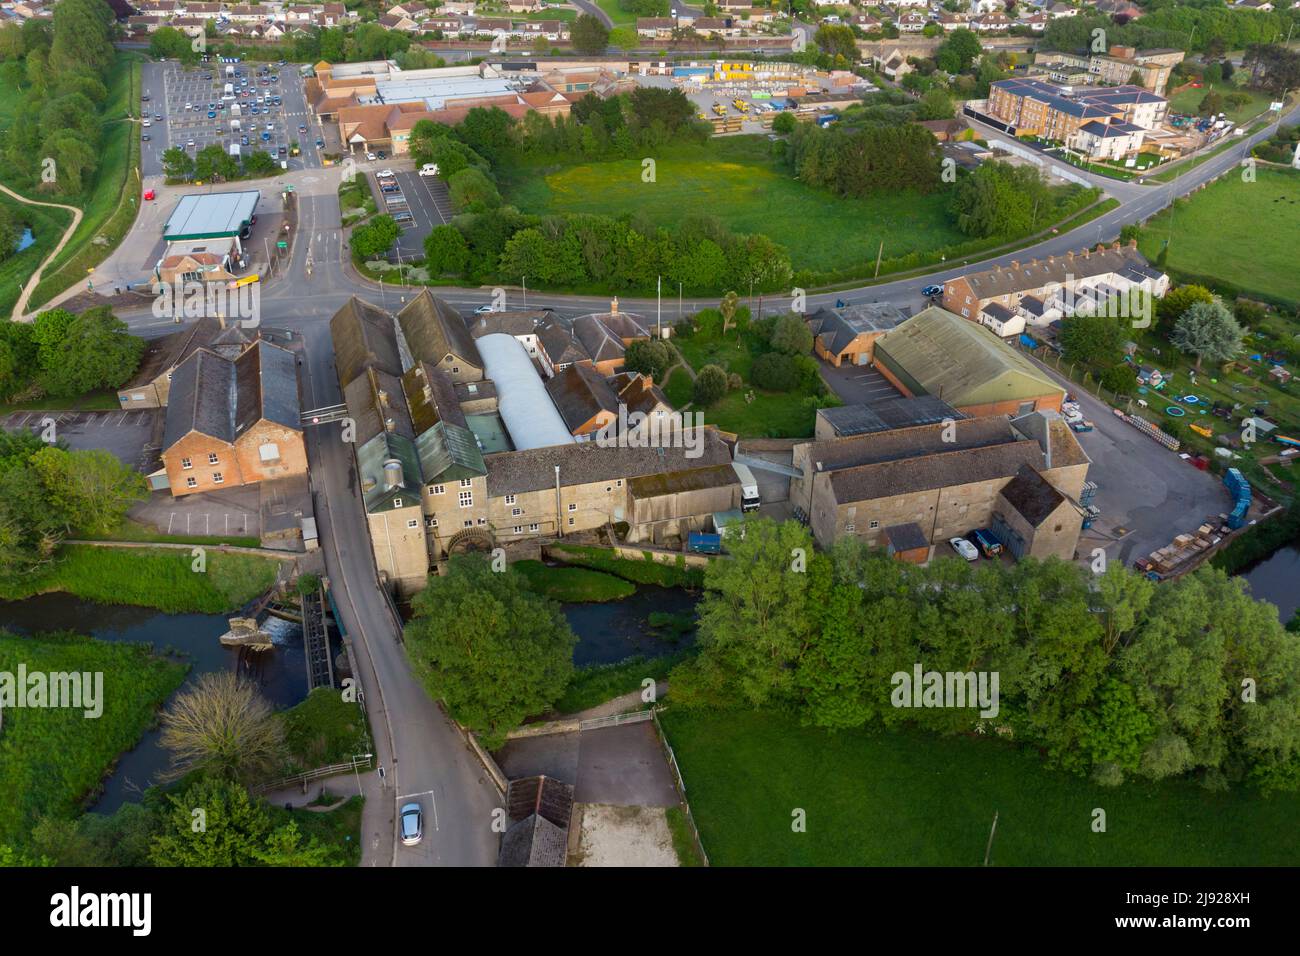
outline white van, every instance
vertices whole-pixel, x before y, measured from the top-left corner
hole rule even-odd
[[[433,163],[425,163],[419,171],[419,175],[425,177],[434,176],[438,175],[439,170],[437,164]]]

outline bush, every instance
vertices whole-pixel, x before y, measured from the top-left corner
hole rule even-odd
[[[1125,395],[1132,394],[1136,382],[1136,378],[1131,367],[1126,364],[1119,364],[1105,370],[1100,379],[1101,387],[1112,392]]]
[[[785,392],[793,390],[799,382],[799,371],[795,366],[794,359],[789,355],[773,352],[764,354],[755,359],[752,365],[750,377],[754,385],[767,390]]]
[[[675,356],[672,350],[665,342],[658,340],[635,341],[625,350],[624,365],[628,371],[638,372],[651,376],[656,382],[660,382],[668,368],[673,363]]]
[[[710,364],[701,369],[697,375],[694,385],[693,396],[695,404],[702,407],[710,406],[719,400],[727,391],[727,375],[718,365]]]

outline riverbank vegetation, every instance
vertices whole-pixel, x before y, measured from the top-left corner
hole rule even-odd
[[[72,673],[102,677],[101,715],[88,720],[85,707],[16,707],[11,699],[3,701],[3,744],[0,748],[0,780],[4,781],[5,800],[0,800],[0,844],[22,844],[42,815],[64,820],[72,818],[86,797],[94,793],[109,768],[122,752],[130,749],[153,722],[158,708],[182,682],[188,665],[156,655],[143,645],[103,642],[70,634],[19,636],[0,631],[0,673],[17,674],[21,665],[29,673]]]
[[[626,694],[643,691],[646,678],[657,682],[666,679],[672,668],[686,659],[693,652],[684,650],[652,658],[638,656],[614,663],[588,666],[576,669],[568,686],[554,706],[554,712],[567,715],[591,708]]]
[[[986,734],[1005,737],[1041,753],[1047,765],[1113,787],[1132,777],[1147,781],[1193,779],[1209,789],[1300,790],[1300,648],[1281,627],[1276,606],[1252,599],[1244,582],[1210,568],[1159,586],[1115,563],[1096,578],[1074,563],[1028,560],[1009,566],[941,559],[922,569],[868,551],[858,539],[842,539],[829,554],[815,551],[808,530],[794,522],[746,521],[746,536],[730,545],[732,560],[709,564],[699,614],[698,655],[672,671],[673,705],[705,709],[780,710],[815,728],[847,731],[916,729],[938,734]],[[914,708],[898,696],[898,678],[923,665],[925,672],[998,674],[997,707],[962,705]]]
[[[489,750],[503,744],[506,733],[519,725],[527,716],[549,710],[565,690],[573,671],[572,656],[577,640],[557,604],[531,590],[524,575],[508,569],[496,573],[488,559],[481,555],[452,556],[446,575],[433,576],[412,601],[413,615],[404,628],[404,646],[418,680],[434,700],[443,700],[456,720],[482,736]]]
[[[284,728],[284,741],[288,759],[282,773],[287,776],[316,768],[349,761],[355,756],[371,752],[371,743],[365,714],[358,703],[346,701],[338,690],[331,688],[315,688],[305,700],[277,715]]]
[[[59,550],[56,562],[30,575],[0,583],[0,599],[14,600],[38,594],[59,591],[104,604],[125,604],[156,608],[167,613],[222,613],[237,610],[268,589],[276,578],[278,563],[275,559],[210,549],[204,554],[205,570],[195,571],[197,559],[189,549],[121,548],[86,545],[65,545]]]
[[[605,602],[619,600],[635,593],[635,585],[625,580],[603,572],[574,567],[551,567],[539,561],[521,560],[513,563],[511,567],[525,578],[530,589],[539,594],[561,603]]]
[[[607,549],[581,545],[558,544],[548,547],[547,554],[567,563],[606,572],[638,584],[646,584],[669,588],[676,587],[699,588],[705,579],[703,569],[686,565],[684,558],[679,557],[675,563],[667,564],[652,560],[651,552],[644,552],[641,559],[623,557]]]

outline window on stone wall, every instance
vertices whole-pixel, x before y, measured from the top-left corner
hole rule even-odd
[[[212,477],[213,483],[220,484],[224,482],[224,478],[222,472],[213,472]]]

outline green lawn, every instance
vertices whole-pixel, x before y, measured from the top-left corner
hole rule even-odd
[[[635,13],[622,9],[619,5],[618,0],[594,0],[595,4],[610,17],[614,27],[626,26],[635,27],[637,17]]]
[[[536,593],[562,603],[608,602],[625,598],[636,592],[635,585],[626,580],[604,572],[576,567],[551,567],[534,560],[519,560],[510,566],[525,578],[530,589]]]
[[[306,810],[287,811],[281,807],[271,806],[272,826],[279,827],[291,822],[295,822],[305,841],[313,837],[321,844],[338,850],[344,866],[360,866],[362,852],[360,831],[364,800],[362,796],[353,796],[344,805],[330,812],[314,812]]]
[[[794,438],[811,437],[814,433],[816,402],[808,404],[806,395],[797,392],[787,393],[769,392],[746,385],[741,389],[730,392],[711,406],[703,410],[705,424],[715,425],[722,430],[735,433],[742,437]]]
[[[63,210],[39,207],[21,203],[4,194],[0,194],[0,205],[9,210],[17,221],[32,228],[34,241],[28,248],[0,262],[0,320],[7,320],[20,294],[22,286],[54,247],[71,221],[71,214]],[[113,408],[119,406],[114,394]],[[0,117],[0,129],[4,121]]]
[[[265,591],[275,579],[278,562],[273,559],[207,549],[205,573],[191,570],[195,559],[187,549],[114,548],[72,544],[61,549],[54,565],[15,584],[0,587],[0,600],[14,600],[42,593],[63,591],[98,603],[146,606],[169,612],[221,613],[235,610]]]
[[[704,571],[700,568],[687,568],[683,558],[678,558],[679,564],[665,564],[651,560],[649,551],[644,553],[644,559],[623,558],[606,549],[580,545],[553,545],[547,552],[565,563],[606,572],[638,584],[650,584],[665,587],[682,587],[697,588],[702,585]]]
[[[74,817],[83,798],[94,791],[118,755],[134,746],[153,721],[156,711],[182,681],[188,666],[153,654],[143,645],[102,642],[72,635],[18,636],[0,632],[0,672],[16,673],[21,663],[29,672],[102,674],[102,715],[87,719],[84,709],[53,708],[25,709],[6,707],[0,739],[0,780],[4,780],[4,799],[0,800],[0,843],[22,842],[39,816]]]
[[[863,199],[845,199],[796,181],[767,154],[767,141],[760,136],[715,138],[702,146],[675,146],[669,154],[656,157],[655,183],[643,183],[641,158],[560,166],[528,166],[502,170],[503,193],[509,201],[528,213],[589,213],[615,216],[634,212],[669,227],[689,212],[708,213],[737,233],[765,233],[789,252],[795,269],[835,270],[860,265],[865,273],[873,267],[882,239],[885,259],[968,241],[950,222],[945,210],[948,198],[942,189],[926,197],[904,192]]]
[[[72,398],[47,395],[28,401],[8,404],[0,404],[0,414],[6,414],[13,411],[41,410],[74,411],[92,411],[121,410],[121,404],[116,391],[103,390],[85,393]],[[8,319],[10,310],[4,309],[0,314],[3,319]],[[14,301],[18,297],[15,292]]]
[[[669,708],[661,719],[684,776],[691,807],[712,865],[740,866],[981,866],[994,814],[999,816],[990,864],[997,866],[1294,866],[1300,863],[1300,794],[1264,798],[1246,789],[1213,794],[1191,783],[1127,783],[1118,788],[1101,788],[1086,780],[1045,769],[1039,756],[999,740],[938,737],[916,733],[826,733],[777,714],[746,712],[720,714]],[[792,813],[798,808],[806,812],[806,832],[793,832]],[[1106,812],[1106,833],[1091,830],[1097,807]]]
[[[1178,204],[1173,211],[1173,237],[1169,247],[1167,265],[1173,270],[1187,274],[1217,278],[1247,291],[1300,304],[1300,270],[1296,265],[1296,252],[1300,247],[1300,173],[1258,167],[1255,182],[1243,182],[1238,175],[1226,176]],[[1138,241],[1142,252],[1154,260],[1170,231],[1170,210],[1166,210],[1149,222]]]
[[[1236,92],[1244,93],[1250,95],[1250,101],[1240,108],[1234,109],[1225,109],[1226,118],[1235,123],[1241,123],[1257,116],[1268,109],[1273,98],[1271,94],[1238,86],[1229,81],[1217,85],[1214,90],[1226,96]],[[1209,87],[1191,88],[1178,92],[1169,98],[1169,112],[1196,115],[1200,103],[1210,91]]]
[[[226,545],[255,548],[260,546],[260,539],[256,537],[184,535],[170,535],[162,533],[152,526],[146,526],[127,518],[118,529],[111,533],[95,540],[206,545]]]

